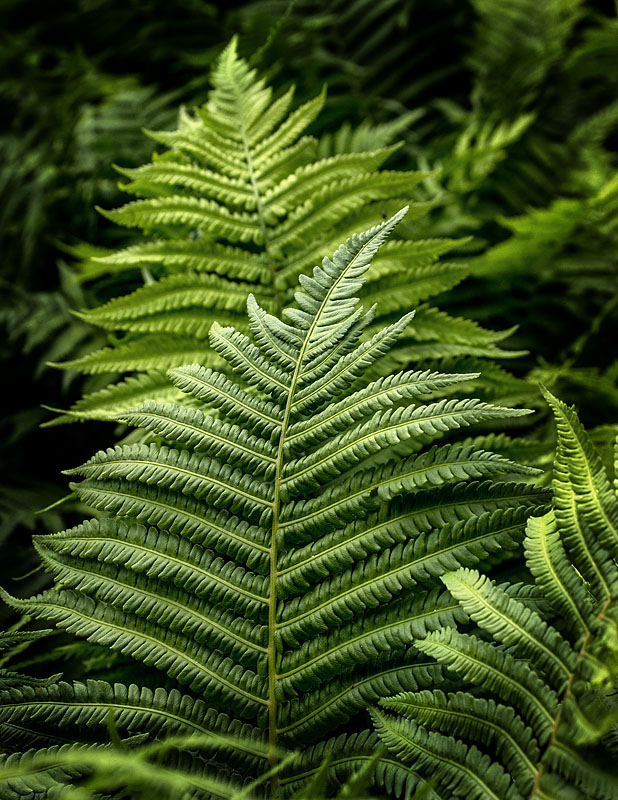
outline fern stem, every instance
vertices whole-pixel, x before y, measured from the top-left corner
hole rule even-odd
[[[280,495],[282,480],[285,434],[289,423],[295,386],[298,379],[306,344],[308,337],[302,348],[289,389],[279,441],[275,467],[272,531],[270,553],[269,605],[268,664],[269,761],[271,769],[275,770],[278,761],[277,750],[277,710],[276,687],[278,669],[276,643],[277,605],[277,537],[279,529]],[[275,799],[280,782],[278,771],[274,771],[271,777],[271,796]]]
[[[264,215],[264,209],[260,192],[255,175],[253,160],[247,136],[245,121],[241,113],[238,116],[244,156],[247,167],[250,182],[256,205],[256,209],[262,234],[264,251],[268,254],[270,242],[269,232]],[[272,270],[273,284],[277,269],[274,260],[272,262]],[[282,305],[281,298],[275,293],[275,298],[277,306],[281,309]]]
[[[247,132],[244,118],[241,112],[238,116],[244,156],[247,166],[250,182],[254,197],[265,249],[268,247],[268,231],[265,220],[263,209],[262,200],[255,176],[253,161],[247,136]],[[238,102],[239,109],[241,106],[242,98],[239,95]]]
[[[283,481],[282,476],[287,431],[293,406],[293,399],[308,347],[323,310],[330,300],[333,293],[345,274],[346,269],[328,290],[317,311],[302,343],[288,391],[276,459],[274,487],[272,534],[270,554],[269,607],[268,672],[269,697],[268,701],[269,721],[269,761],[273,769],[277,764],[277,714],[276,683],[279,676],[277,672],[278,666],[277,660],[276,639],[277,610],[276,597],[278,571],[277,566],[277,537],[279,529],[280,503],[280,492]],[[277,792],[280,782],[277,771],[271,777],[271,795],[273,799],[277,796]],[[348,268],[354,263],[354,258]]]
[[[282,430],[276,464],[272,531],[270,554],[269,605],[267,660],[268,664],[268,720],[269,742],[269,763],[273,772],[271,776],[271,795],[275,799],[279,785],[278,773],[275,769],[277,765],[277,705],[276,692],[277,670],[278,669],[275,632],[277,615],[277,535],[279,523],[280,489],[280,482],[282,463],[282,454],[283,428]],[[285,412],[287,417],[289,405]]]
[[[272,770],[277,766],[277,739],[278,735],[277,718],[276,684],[278,676],[276,641],[277,607],[277,537],[279,529],[280,503],[280,491],[283,480],[282,475],[285,437],[289,422],[295,388],[297,383],[307,343],[309,340],[315,324],[315,320],[302,346],[288,392],[276,458],[274,484],[273,515],[270,557],[268,658],[268,674],[269,696],[268,700],[269,722],[269,760]],[[275,799],[280,782],[278,770],[271,776],[271,795]]]

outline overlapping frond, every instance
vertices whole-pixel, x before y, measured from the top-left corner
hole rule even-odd
[[[82,500],[107,515],[60,533],[37,537],[36,546],[56,585],[29,600],[5,599],[16,608],[162,672],[213,709],[203,719],[231,710],[258,731],[268,730],[270,746],[317,742],[363,709],[392,693],[428,688],[440,670],[411,642],[467,620],[469,615],[435,579],[453,567],[501,562],[512,555],[523,536],[526,519],[547,497],[531,483],[512,481],[537,472],[480,447],[439,441],[458,429],[527,413],[469,399],[434,399],[436,390],[453,390],[469,376],[417,370],[374,379],[374,369],[396,344],[410,315],[367,338],[362,335],[375,319],[375,310],[359,308],[357,298],[377,250],[404,215],[406,208],[382,224],[350,239],[300,283],[295,303],[280,319],[249,298],[247,334],[216,324],[211,328],[210,343],[228,364],[228,375],[197,364],[174,369],[170,376],[190,403],[150,401],[122,415],[123,420],[149,433],[150,443],[127,444],[103,451],[69,473],[82,479],[71,486]],[[100,719],[114,698],[94,701],[89,712],[63,712],[63,702],[50,704],[33,694],[30,715],[49,724]],[[128,708],[138,702],[133,689],[118,724],[151,729],[168,700],[161,695],[148,699],[155,717]],[[9,724],[25,710],[15,698],[7,698]],[[51,688],[56,693],[126,690]],[[281,775],[300,775],[291,764]]]
[[[251,292],[265,311],[278,313],[292,301],[298,278],[356,231],[372,226],[412,199],[428,172],[379,170],[398,146],[320,156],[317,139],[304,133],[322,108],[324,93],[292,111],[293,89],[277,99],[263,79],[238,56],[234,39],[222,54],[212,76],[213,89],[206,104],[192,112],[182,110],[176,131],[149,132],[167,150],[142,167],[118,170],[129,181],[121,187],[136,198],[119,209],[102,212],[112,221],[146,235],[123,249],[90,257],[83,266],[83,279],[109,273],[146,274],[145,286],[80,314],[81,318],[110,332],[111,345],[63,363],[64,368],[91,374],[139,374],[82,399],[57,422],[89,418],[105,419],[134,405],[139,392],[154,380],[156,393],[167,398],[180,396],[158,375],[169,368],[195,362],[221,369],[225,362],[206,344],[212,321],[246,331],[245,304]],[[458,355],[505,357],[498,344],[510,332],[494,333],[466,320],[454,319],[425,303],[459,283],[468,273],[462,263],[438,263],[439,257],[460,247],[467,240],[449,239],[411,240],[405,230],[400,240],[388,242],[377,257],[364,289],[368,304],[378,303],[378,315],[366,333],[371,335],[408,309],[423,303],[415,320],[392,353],[392,363],[401,366]],[[421,201],[413,206],[409,216],[423,216],[431,206]]]
[[[142,744],[144,737],[139,735],[128,742],[118,741],[116,747],[78,744],[57,745],[3,757],[0,763],[0,797],[10,800],[23,797],[45,800],[61,797],[65,800],[95,800],[102,796],[111,797],[119,792],[162,798],[182,797],[191,800],[234,800],[242,796],[250,800],[259,796],[259,785],[268,778],[267,772],[251,781],[244,772],[221,769],[206,774],[204,767],[212,753],[235,748],[235,740],[207,733],[199,735],[168,737],[159,742]]]
[[[379,735],[389,748],[423,776],[436,776],[438,796],[448,798],[464,792],[475,798],[548,798],[582,797],[609,800],[618,794],[618,773],[609,749],[617,713],[612,695],[618,672],[618,571],[615,558],[617,497],[596,451],[573,410],[545,391],[556,419],[558,438],[553,487],[555,508],[544,516],[528,519],[525,546],[528,567],[548,608],[527,605],[519,587],[499,587],[475,570],[464,567],[441,576],[452,598],[484,634],[484,638],[445,627],[415,642],[416,647],[477,688],[475,692],[418,691],[403,693],[380,702],[390,714],[374,713]]]
[[[120,787],[168,796],[233,798],[253,781],[259,782],[266,771],[267,743],[264,734],[251,725],[237,721],[209,707],[202,701],[174,690],[154,689],[91,680],[84,683],[51,683],[37,688],[24,684],[3,688],[0,694],[0,738],[6,753],[0,758],[0,796],[12,800],[17,797],[46,798],[63,797],[84,800],[100,796],[99,791]]]

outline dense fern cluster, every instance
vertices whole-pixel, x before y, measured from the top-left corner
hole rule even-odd
[[[382,799],[403,800],[617,800],[618,500],[613,486],[618,364],[612,347],[616,323],[616,22],[595,0],[415,0],[295,0],[253,0],[236,8],[181,1],[176,8],[151,0],[139,8],[106,0],[27,19],[26,7],[9,0],[3,9],[8,33],[0,91],[10,105],[12,124],[1,138],[5,301],[1,309],[14,409],[4,422],[0,591],[7,625],[0,637],[0,798],[10,800]],[[50,468],[70,476],[70,484],[49,483]],[[108,45],[110,20],[118,23],[115,48]],[[60,251],[58,283],[49,267]],[[127,75],[116,58],[127,50]],[[36,529],[32,545],[19,532]]]

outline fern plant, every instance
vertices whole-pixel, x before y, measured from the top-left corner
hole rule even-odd
[[[134,800],[144,800],[155,797],[159,800],[191,800],[199,798],[223,798],[227,800],[255,800],[259,795],[254,791],[262,781],[269,779],[267,774],[241,789],[225,780],[202,774],[203,762],[213,752],[223,754],[233,750],[238,743],[232,738],[208,734],[167,737],[157,742],[145,742],[141,735],[122,741],[111,723],[110,730],[114,739],[112,745],[56,744],[39,750],[7,756],[0,767],[0,798],[11,800],[17,796],[54,797],[63,800],[94,800],[102,796],[129,796]]]
[[[560,199],[547,208],[530,210],[526,215],[500,220],[511,236],[470,261],[471,272],[487,287],[497,279],[510,289],[507,296],[488,301],[479,317],[485,322],[497,318],[522,321],[516,337],[517,345],[531,350],[536,360],[541,353],[545,361],[534,368],[529,377],[534,382],[540,381],[563,394],[577,396],[580,413],[613,422],[617,395],[615,353],[604,344],[616,324],[616,270],[614,221],[618,198],[618,180],[614,172],[602,176],[601,185],[586,199]]]
[[[273,767],[278,749],[314,745],[273,779],[273,791],[293,792],[318,772],[326,752],[333,754],[335,775],[372,759],[378,741],[369,733],[346,735],[346,722],[382,696],[431,684],[437,672],[411,643],[413,637],[465,618],[435,577],[455,565],[502,563],[516,552],[528,514],[545,501],[545,491],[513,479],[536,471],[472,445],[437,442],[452,431],[482,422],[519,417],[526,413],[470,399],[434,399],[434,391],[464,382],[468,376],[408,371],[374,379],[372,367],[388,355],[412,318],[411,312],[367,339],[362,336],[375,319],[375,309],[356,308],[356,297],[375,252],[405,213],[405,209],[386,222],[346,242],[309,277],[301,277],[295,306],[276,318],[248,297],[248,334],[214,323],[210,337],[212,347],[229,365],[228,374],[199,365],[173,368],[169,376],[194,403],[149,401],[121,418],[153,434],[152,442],[110,448],[70,473],[84,479],[73,487],[84,503],[111,515],[35,541],[44,564],[57,580],[53,588],[25,601],[2,594],[11,606],[142,663],[151,682],[151,667],[167,675],[166,685],[184,687],[190,695],[93,683],[4,692],[0,697],[0,732],[10,740],[36,745],[51,727],[61,737],[67,726],[98,727],[110,707],[115,710],[120,731],[159,733],[166,725],[181,736],[192,728],[268,742]],[[216,769],[259,775],[262,760],[246,749]],[[392,789],[400,767],[391,758],[378,765],[377,779]],[[325,744],[335,731],[343,735]]]
[[[410,117],[410,125],[400,132],[406,143],[397,164],[441,166],[439,198],[416,234],[423,237],[475,235],[480,257],[472,262],[472,279],[440,299],[440,308],[490,327],[520,326],[509,346],[530,351],[532,357],[515,363],[516,375],[528,374],[534,383],[521,403],[545,408],[535,386],[540,379],[577,404],[585,418],[613,423],[616,392],[614,355],[605,342],[615,339],[616,310],[613,304],[616,274],[612,192],[616,167],[614,140],[618,113],[616,99],[616,19],[610,11],[578,0],[478,0],[453,4],[388,0],[381,2],[327,3],[303,0],[288,17],[273,69],[282,64],[304,93],[332,72],[337,101],[331,117],[343,109],[348,121],[359,115],[376,120]],[[247,31],[280,16],[284,2],[265,0],[244,10]],[[585,337],[587,346],[583,353],[564,352],[566,343],[580,344]],[[353,144],[349,136],[337,139],[336,152],[347,152]],[[425,198],[435,197],[438,181],[427,179]],[[505,242],[504,224],[516,234]],[[503,381],[501,396],[510,399],[509,389]],[[401,49],[415,57],[400,59]],[[603,392],[602,408],[596,401]]]
[[[445,693],[440,690],[401,694],[381,702],[384,709],[397,715],[374,713],[381,738],[417,772],[435,776],[438,797],[466,796],[480,798],[612,799],[618,796],[618,773],[615,760],[618,711],[614,692],[618,675],[618,567],[618,500],[601,461],[574,412],[546,390],[545,395],[555,415],[558,431],[553,510],[542,517],[529,518],[525,543],[527,565],[538,589],[531,597],[529,587],[498,586],[474,569],[460,568],[441,577],[463,612],[478,625],[484,635],[444,629],[429,634],[415,645],[477,689]]]
[[[421,172],[377,171],[396,150],[396,146],[319,158],[317,139],[303,134],[321,110],[324,92],[289,114],[293,90],[274,100],[272,92],[238,54],[234,39],[220,57],[212,77],[214,88],[207,104],[192,113],[181,111],[179,130],[149,134],[169,149],[138,169],[119,169],[130,180],[122,188],[139,198],[104,215],[120,225],[141,228],[149,237],[118,251],[88,258],[83,266],[83,278],[143,272],[145,286],[82,314],[82,318],[111,332],[110,346],[63,364],[66,369],[108,374],[139,373],[77,403],[66,419],[109,418],[147,398],[168,400],[178,395],[164,373],[170,368],[195,361],[220,368],[223,360],[207,346],[207,335],[213,320],[243,328],[246,298],[251,292],[269,313],[278,312],[291,301],[298,277],[350,235],[392,214],[427,176]],[[458,246],[458,240],[400,240],[389,242],[376,259],[362,296],[370,303],[378,302],[378,315],[367,331],[369,336],[410,307],[418,306],[416,318],[391,355],[402,367],[423,360],[465,355],[487,357],[512,355],[496,346],[509,332],[493,333],[469,321],[450,317],[423,302],[452,287],[467,275],[462,263],[436,263],[439,256]],[[425,202],[414,205],[408,220],[423,216],[431,205]]]
[[[156,742],[148,742],[138,735],[122,742],[113,727],[115,740],[111,746],[77,744],[54,746],[40,750],[8,756],[0,766],[0,797],[4,800],[14,800],[17,791],[21,797],[29,791],[38,798],[47,797],[63,800],[96,800],[102,796],[118,796],[118,792],[132,800],[197,800],[203,798],[221,798],[225,800],[256,800],[263,796],[262,785],[297,757],[296,753],[287,754],[275,767],[241,788],[224,780],[203,774],[203,758],[208,756],[209,751],[222,754],[233,752],[236,746],[247,744],[232,738],[209,734],[168,737]],[[381,755],[379,751],[341,784],[335,794],[330,792],[326,782],[330,765],[328,757],[309,783],[293,795],[294,800],[367,800],[374,771]],[[410,800],[425,800],[429,795],[429,786],[423,786]],[[253,748],[259,753],[261,749],[257,745]]]

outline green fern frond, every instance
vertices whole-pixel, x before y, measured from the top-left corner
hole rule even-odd
[[[388,796],[409,797],[415,800],[435,800],[436,796],[431,790],[431,786],[402,765],[402,763],[384,749],[378,737],[374,732],[365,731],[348,735],[342,734],[307,748],[298,754],[296,765],[297,776],[281,777],[281,793],[283,797],[313,797],[310,793],[312,787],[316,785],[321,786],[320,779],[326,785],[340,786],[350,780],[350,775],[363,774],[367,770],[373,768],[373,785],[388,792]]]
[[[144,736],[135,736],[128,740],[117,740],[114,747],[76,744],[58,745],[6,756],[0,760],[0,797],[12,800],[17,797],[30,797],[39,800],[92,800],[120,790],[134,797],[155,797],[159,800],[197,800],[201,798],[228,800],[253,800],[264,796],[264,786],[285,764],[302,760],[300,753],[291,753],[276,766],[250,781],[240,772],[219,769],[215,775],[205,776],[202,768],[211,752],[231,753],[243,741],[231,736],[208,733],[183,736],[167,736],[157,742],[144,742]],[[364,800],[369,797],[368,790],[376,782],[383,787],[402,777],[391,759],[385,760],[375,737],[365,737],[353,749],[348,746],[345,757],[328,752],[319,766],[307,769],[310,781],[291,794],[291,784],[283,788],[283,795],[297,800]],[[424,784],[411,800],[429,800],[432,796],[429,786]],[[411,792],[416,783],[406,779],[405,784]]]
[[[374,712],[378,733],[387,746],[423,776],[437,775],[439,797],[447,798],[464,791],[482,800],[497,797],[562,799],[569,796],[611,800],[618,791],[618,775],[609,749],[617,717],[612,695],[618,674],[618,571],[615,560],[618,501],[599,456],[573,410],[543,390],[556,419],[558,438],[553,484],[554,509],[544,516],[528,519],[525,547],[527,565],[547,606],[528,606],[519,587],[499,587],[475,570],[463,567],[441,576],[452,597],[484,634],[460,633],[451,626],[426,634],[415,646],[477,688],[474,692],[415,691],[380,701],[390,715]],[[492,753],[482,757],[476,744]],[[512,784],[503,783],[505,774],[512,776]]]
[[[422,727],[434,729],[442,733],[464,739],[472,739],[494,753],[504,762],[509,764],[511,774],[522,794],[531,789],[530,775],[539,756],[539,750],[530,727],[509,706],[463,692],[452,693],[447,695],[439,689],[433,691],[425,690],[415,693],[407,693],[397,698],[383,700],[382,706],[404,718],[414,720]]]
[[[221,798],[225,800],[235,800],[240,797],[255,798],[254,790],[270,776],[266,774],[251,783],[241,773],[230,770],[219,770],[217,774],[205,775],[202,762],[211,752],[233,750],[237,743],[233,738],[206,733],[199,735],[168,737],[159,742],[140,745],[143,737],[136,737],[127,744],[119,740],[114,748],[108,746],[58,745],[5,757],[0,765],[0,796],[9,798],[30,796],[42,800],[59,796],[65,800],[92,800],[104,793],[122,791],[145,795],[156,793],[157,798]]]
[[[0,757],[0,797],[4,800],[15,800],[15,798],[31,797],[41,800],[57,797],[60,789],[73,781],[83,780],[88,774],[88,768],[82,763],[76,764],[71,757],[78,747],[69,745],[62,747],[52,746],[39,751],[31,751],[21,754],[10,754]]]
[[[177,131],[149,132],[167,150],[142,167],[118,170],[129,181],[121,187],[136,198],[119,209],[101,212],[116,224],[137,229],[148,237],[121,250],[87,256],[82,278],[145,268],[154,280],[136,291],[81,314],[81,318],[110,332],[110,346],[61,364],[63,368],[93,374],[151,373],[194,362],[221,369],[223,362],[204,342],[213,321],[246,331],[245,302],[251,292],[265,311],[278,314],[292,300],[298,278],[356,231],[372,226],[415,197],[428,172],[379,171],[398,146],[390,145],[318,157],[318,139],[303,134],[322,108],[324,93],[292,111],[293,89],[275,100],[264,80],[238,56],[234,39],[222,54],[212,75],[213,89],[206,104],[192,112],[181,110]],[[467,239],[412,239],[413,231],[402,229],[402,238],[388,243],[376,257],[362,294],[368,304],[378,303],[378,315],[367,336],[411,308],[453,288],[469,274],[461,263],[438,263],[439,257],[466,244]],[[453,319],[427,304],[391,356],[400,367],[466,354],[483,358],[516,355],[498,347],[508,332],[494,333],[463,319]],[[56,422],[89,418],[108,419],[112,410],[122,412],[134,402],[136,385],[131,378],[81,400]],[[419,197],[408,218],[425,216],[431,207]],[[392,133],[378,136],[384,142]]]
[[[162,402],[176,399],[178,395],[176,388],[169,380],[165,373],[157,370],[130,377],[92,393],[78,400],[67,414],[58,409],[51,409],[60,415],[42,424],[46,428],[72,421],[81,421],[89,419],[115,420],[128,410],[139,406],[147,401]]]
[[[43,563],[56,580],[54,587],[24,601],[2,594],[11,606],[159,671],[213,708],[202,719],[230,711],[254,727],[254,741],[267,734],[274,764],[276,748],[315,743],[384,696],[429,687],[440,671],[411,642],[467,620],[469,616],[435,579],[453,567],[502,562],[515,553],[530,513],[545,503],[547,493],[530,483],[513,483],[513,476],[531,477],[536,471],[478,447],[439,442],[448,433],[486,421],[518,418],[527,413],[467,398],[434,400],[436,391],[465,384],[466,375],[420,371],[373,378],[374,369],[396,344],[411,315],[365,338],[376,312],[359,308],[357,298],[377,250],[406,212],[406,208],[382,224],[348,240],[310,276],[301,277],[295,305],[278,318],[249,296],[247,333],[214,323],[209,343],[228,364],[228,375],[196,364],[171,370],[172,379],[191,403],[150,401],[123,414],[123,420],[152,434],[150,443],[128,444],[102,451],[70,473],[82,479],[72,486],[82,500],[108,516],[35,541]],[[100,720],[116,691],[134,698],[118,712],[118,726],[151,729],[163,705],[180,703],[193,720],[191,702],[163,695],[136,699],[135,690],[63,687],[50,693],[108,692],[80,719]],[[62,712],[62,702],[30,694],[31,707],[9,696],[8,724],[17,728],[28,714],[33,723],[47,708],[59,731],[77,714]],[[397,786],[401,768],[379,766],[380,780]],[[312,773],[298,773],[293,763],[281,769],[280,779],[308,780]],[[128,705],[152,705],[153,717]]]

